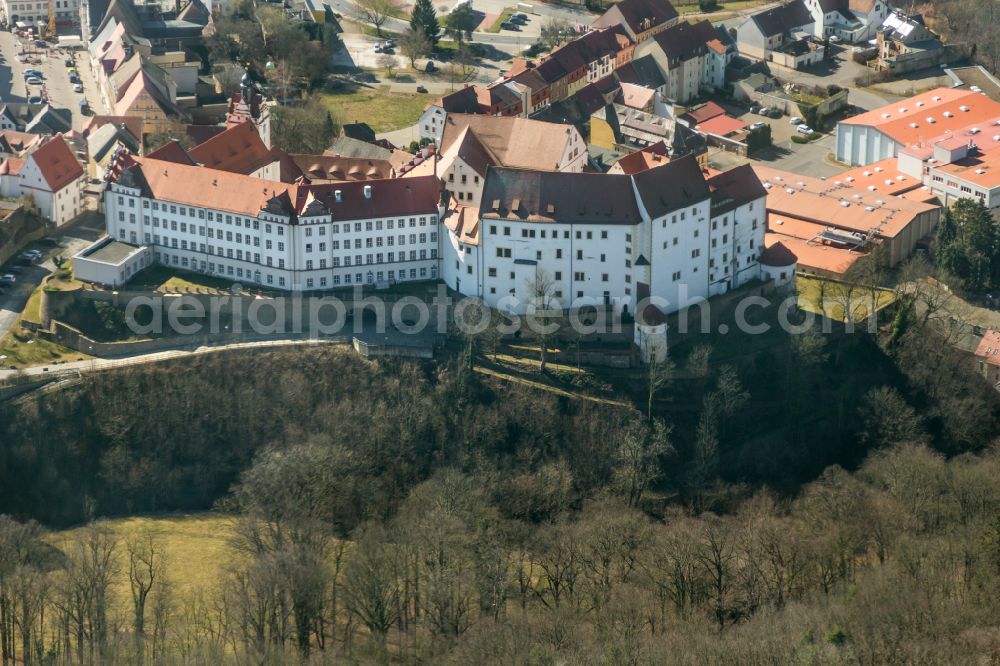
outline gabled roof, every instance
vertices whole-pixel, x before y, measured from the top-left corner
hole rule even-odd
[[[142,117],[132,116],[96,115],[91,117],[89,121],[83,130],[83,135],[88,135],[93,132],[108,124],[112,124],[118,127],[123,125],[135,139],[141,139],[142,135]]]
[[[250,174],[276,160],[263,142],[253,122],[246,121],[224,131],[188,151],[191,159],[207,167],[237,173]]]
[[[84,175],[83,169],[74,156],[68,145],[62,136],[57,135],[46,142],[32,153],[27,159],[36,163],[51,192],[56,192]]]
[[[748,127],[747,123],[736,118],[726,115],[722,115],[713,118],[701,123],[696,126],[697,131],[707,134],[724,137],[743,131]]]
[[[707,179],[712,198],[712,215],[720,214],[766,197],[767,191],[754,171],[750,164],[745,164],[715,175]]]
[[[1000,365],[1000,333],[993,330],[987,330],[980,341],[974,356],[981,358],[991,365]]]
[[[814,19],[802,0],[794,0],[789,3],[751,15],[750,19],[764,36],[770,37],[786,33],[796,28],[813,23]]]
[[[163,95],[159,89],[148,75],[144,68],[133,79],[114,107],[116,115],[127,115],[144,91],[148,94],[166,116],[178,118],[186,118],[187,114]]]
[[[666,82],[660,69],[652,55],[648,54],[615,69],[614,74],[620,82],[644,86],[655,89],[662,87]]]
[[[691,206],[710,197],[709,189],[696,158],[692,156],[688,156],[673,160],[666,164],[633,175],[637,192],[649,216],[654,219],[681,208]]]
[[[39,110],[25,126],[26,132],[32,132],[42,134],[56,134],[64,132],[68,132],[72,130],[72,114],[69,109],[55,108],[47,104]]]
[[[688,120],[691,125],[694,126],[712,119],[726,114],[726,110],[714,101],[710,101],[699,107],[690,110],[682,115],[682,119]]]
[[[392,178],[395,174],[391,164],[386,160],[381,160],[366,158],[355,158],[324,155],[290,154],[289,158],[297,171],[296,178],[303,176],[312,182],[325,181],[360,181]]]
[[[199,0],[189,0],[177,15],[178,20],[204,25],[208,23],[211,13],[205,5]]]
[[[485,177],[489,167],[500,165],[499,160],[479,140],[469,126],[462,126],[457,138],[448,137],[448,142],[447,147],[442,153],[442,161],[447,161],[456,157],[460,159],[473,170],[481,176]]]
[[[708,49],[708,42],[719,39],[718,31],[707,19],[694,23],[682,22],[672,26],[657,34],[653,39],[665,55],[672,66],[677,64],[705,54]]]
[[[43,140],[43,137],[37,134],[30,133],[13,130],[0,130],[0,152],[16,154],[21,155]]]
[[[478,113],[480,109],[476,88],[472,86],[466,86],[466,87],[442,97],[437,100],[436,104],[440,106],[448,113]]]
[[[480,235],[479,212],[478,208],[462,205],[452,200],[442,220],[444,224],[455,236],[459,242],[472,245],[479,245]]]
[[[505,219],[538,222],[621,224],[634,225],[642,221],[634,196],[630,177],[624,175],[554,172],[505,168],[490,168],[485,182],[480,210],[484,219]]]
[[[633,34],[638,34],[677,19],[679,14],[668,0],[622,0],[609,9],[591,25],[598,27],[611,27],[622,23],[630,29]]]
[[[652,103],[656,94],[654,89],[629,83],[622,82],[620,85],[620,91],[615,101],[631,108],[644,109]]]
[[[448,114],[442,136],[442,156],[454,142],[461,137],[464,128],[468,128],[496,161],[498,166],[555,170],[564,153],[571,134],[576,131],[572,126],[515,117],[457,114]]]
[[[171,139],[155,150],[148,154],[148,158],[164,161],[195,166],[196,162],[176,139]]]
[[[91,159],[99,161],[115,146],[120,143],[126,146],[131,152],[139,152],[139,141],[128,131],[110,122],[89,133],[87,137],[87,152]]]
[[[615,164],[625,175],[632,175],[669,162],[670,160],[668,148],[663,142],[659,142],[619,159]]]

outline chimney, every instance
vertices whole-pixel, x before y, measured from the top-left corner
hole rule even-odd
[[[342,190],[338,189],[336,190],[335,191],[335,199],[337,203],[342,202]]]
[[[370,185],[365,185],[364,188],[364,196],[367,200],[372,198],[372,186]]]

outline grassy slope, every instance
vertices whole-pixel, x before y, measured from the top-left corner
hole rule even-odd
[[[375,132],[385,132],[403,128],[417,123],[424,108],[432,100],[426,95],[415,93],[393,93],[384,88],[358,90],[345,93],[322,94],[321,98],[339,123],[366,122]]]
[[[173,587],[175,598],[180,601],[200,591],[211,592],[216,588],[227,563],[232,562],[235,554],[228,541],[233,535],[231,518],[215,513],[171,514],[152,517],[133,517],[110,520],[106,523],[120,540],[143,530],[149,530],[154,534],[164,550],[167,575]],[[127,576],[127,559],[125,547],[118,548],[119,574],[115,578],[116,603],[125,610],[131,602]],[[50,537],[52,544],[59,546],[72,536],[75,529],[52,533]]]

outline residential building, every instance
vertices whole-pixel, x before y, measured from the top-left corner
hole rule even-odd
[[[950,57],[939,37],[925,25],[922,16],[916,14],[910,15],[897,9],[886,17],[876,33],[878,56],[877,65],[879,69],[901,73],[939,64]]]
[[[836,131],[836,160],[852,165],[865,165],[898,155],[900,149],[944,134],[978,126],[988,134],[1000,133],[987,130],[989,121],[1000,117],[1000,104],[986,96],[967,90],[952,88],[938,88],[892,104],[849,118],[838,123]]]
[[[0,195],[14,198],[25,195],[31,196],[40,214],[49,219],[57,226],[61,226],[78,216],[83,211],[82,188],[86,174],[65,139],[60,134],[32,145],[30,149],[18,157],[7,157],[0,166]]]
[[[663,142],[659,142],[623,157],[615,162],[609,169],[607,173],[630,175],[666,164],[670,161],[669,149]]]
[[[476,87],[466,86],[454,92],[437,99],[426,107],[418,122],[420,139],[440,144],[446,118],[449,113],[458,113],[469,114],[486,113],[486,110],[481,108]]]
[[[582,172],[588,163],[586,143],[576,127],[528,119],[461,114],[450,114],[447,119],[435,172],[449,195],[459,205],[479,207],[487,171],[491,167],[509,167],[547,171]]]
[[[674,158],[692,154],[703,160],[707,150],[706,140],[696,132],[674,118],[652,114],[618,104],[610,104],[591,115],[590,122],[590,145],[627,154],[638,151],[655,144],[663,143],[668,147],[670,156]]]
[[[867,42],[875,38],[876,32],[890,14],[891,8],[888,0],[804,0],[815,22],[814,31],[815,36],[821,38],[834,38],[852,43]]]
[[[266,287],[298,291],[411,280],[438,278],[439,184],[434,176],[323,184],[291,184],[191,165],[123,154],[112,172],[104,203],[109,237],[134,246],[149,246],[156,262]]]
[[[550,296],[562,309],[574,304],[603,304],[621,312],[633,312],[642,294],[665,300],[667,313],[761,277],[757,258],[763,248],[765,192],[748,166],[707,180],[695,158],[687,157],[632,175],[550,172],[492,167],[488,172],[479,216],[446,217],[449,245],[442,254],[442,277],[451,287],[464,294],[480,296],[491,306],[520,312],[533,297],[537,279],[551,282]]]
[[[663,82],[656,90],[665,98],[677,103],[684,104],[698,97],[701,92],[722,89],[725,85],[725,69],[735,55],[735,51],[725,31],[714,26],[708,20],[695,23],[682,22],[665,29],[652,38],[638,44],[635,48],[634,59],[651,56],[662,73]]]
[[[794,0],[788,3],[752,14],[737,29],[736,39],[739,53],[751,59],[770,62],[792,69],[796,69],[821,61],[824,54],[823,46],[813,42],[815,20],[803,0]]]
[[[49,16],[50,4],[49,0],[0,0],[0,9],[8,24],[13,25],[22,22],[33,27],[40,21],[47,26],[49,22]],[[51,0],[51,8],[55,15],[57,31],[61,28],[67,31],[78,18],[80,4],[79,0]]]
[[[884,247],[884,257],[891,267],[911,256],[920,241],[928,237],[937,226],[942,211],[939,205],[868,188],[862,189],[844,180],[819,179],[764,167],[754,167],[755,172],[767,190],[767,213],[768,247],[778,240],[796,256],[799,270],[830,276],[842,276],[854,263],[880,245]]]
[[[1000,387],[1000,332],[988,329],[983,335],[974,354],[977,372],[983,376],[989,383],[996,387]]]
[[[668,0],[621,0],[612,6],[600,17],[591,24],[593,28],[612,28],[621,26],[633,42],[638,43],[650,38],[674,24],[680,19],[676,10]]]

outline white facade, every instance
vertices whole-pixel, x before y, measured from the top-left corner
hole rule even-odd
[[[147,247],[130,245],[118,242],[108,236],[104,236],[77,254],[73,258],[73,276],[80,280],[112,287],[119,287],[130,279],[137,273],[152,263],[152,253]]]
[[[83,178],[76,179],[61,189],[52,191],[35,162],[29,157],[17,176],[3,176],[4,179],[17,179],[16,186],[18,193],[13,195],[30,194],[41,215],[51,220],[58,226],[62,226],[79,215],[83,208],[83,199],[82,194]]]
[[[447,116],[447,113],[444,108],[435,104],[431,104],[422,114],[418,123],[420,138],[434,143],[439,146],[440,144]]]
[[[256,217],[151,199],[138,190],[113,181],[105,197],[108,234],[123,242],[150,246],[158,263],[274,288],[302,291],[382,282],[437,279],[438,275],[438,210],[426,210],[378,219],[334,220],[329,212],[295,217],[263,209]]]
[[[874,38],[879,27],[892,11],[887,1],[876,0],[869,9],[866,2],[844,1],[837,3],[824,2],[824,0],[803,0],[815,20],[814,33],[819,38],[836,37],[847,42],[856,43],[866,42]],[[842,6],[838,9],[833,6],[837,4]],[[829,10],[825,11],[824,6]]]
[[[34,25],[38,20],[47,24],[49,19],[49,0],[0,0],[0,7],[3,11],[8,23],[13,24],[20,21]],[[76,18],[79,8],[79,0],[52,0],[53,8],[57,20],[69,20]]]
[[[836,159],[852,166],[862,166],[896,156],[900,145],[890,137],[874,127],[862,125],[839,123],[836,130]]]

